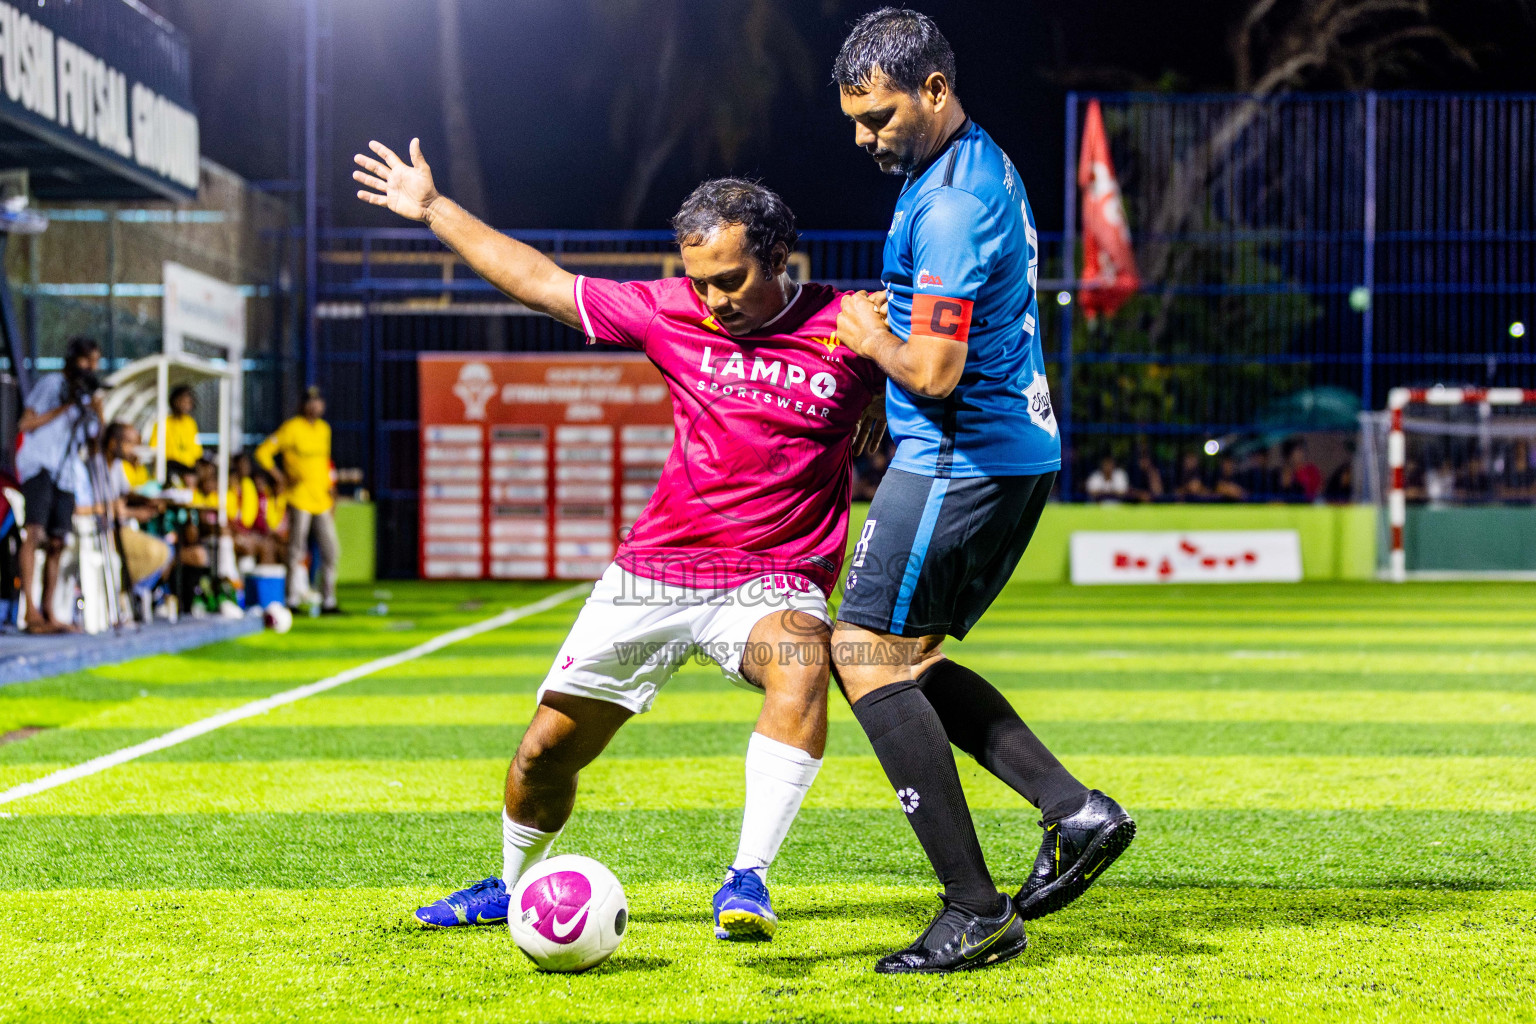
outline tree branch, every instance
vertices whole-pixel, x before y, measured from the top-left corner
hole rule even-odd
[[[1229,42],[1229,48],[1234,64],[1235,86],[1240,91],[1248,91],[1252,80],[1252,61],[1253,37],[1260,24],[1274,8],[1280,0],[1257,0],[1234,31]]]

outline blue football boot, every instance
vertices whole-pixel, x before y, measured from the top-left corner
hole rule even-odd
[[[419,908],[415,913],[416,918],[424,927],[441,928],[474,925],[506,924],[510,898],[502,878],[486,878],[429,905]]]
[[[765,883],[756,870],[728,868],[726,880],[714,896],[715,934],[718,939],[737,941],[768,941],[773,937],[778,921],[772,909],[770,898]]]

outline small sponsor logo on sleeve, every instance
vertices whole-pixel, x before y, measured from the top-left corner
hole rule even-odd
[[[942,279],[939,275],[933,274],[926,269],[920,272],[918,279],[918,287],[922,288],[927,287],[942,287],[943,283]]]

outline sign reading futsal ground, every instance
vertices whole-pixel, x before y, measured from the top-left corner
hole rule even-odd
[[[664,381],[646,358],[629,356],[456,354],[419,356],[421,447],[419,571],[422,578],[529,579],[596,579],[614,556],[620,533],[635,522],[655,488],[673,441],[672,411]]]
[[[1259,531],[1131,532],[1073,532],[1071,539],[1071,579],[1076,584],[1235,583],[1268,582],[1298,582],[1303,578],[1299,534],[1293,530]]]
[[[34,193],[43,198],[124,198],[136,196],[182,199],[195,195],[199,186],[200,160],[199,123],[192,104],[189,47],[181,32],[140,5],[114,0],[40,1],[0,0],[0,166],[29,168]]]

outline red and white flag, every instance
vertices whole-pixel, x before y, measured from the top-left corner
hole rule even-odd
[[[1082,210],[1084,265],[1079,301],[1087,317],[1092,321],[1100,313],[1111,317],[1138,291],[1140,282],[1130,235],[1125,218],[1122,194],[1113,166],[1099,102],[1095,98],[1088,105],[1078,176],[1083,205]]]

